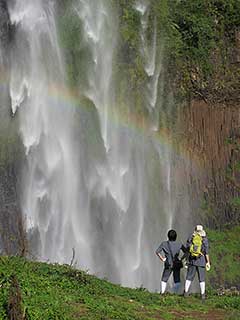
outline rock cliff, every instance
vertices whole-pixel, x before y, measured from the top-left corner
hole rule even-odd
[[[215,104],[207,103],[202,100],[193,100],[183,111],[179,117],[182,128],[181,137],[181,147],[186,156],[189,160],[189,164],[187,172],[187,179],[189,186],[190,198],[192,202],[193,214],[200,215],[202,220],[206,222],[211,226],[220,226],[226,223],[230,223],[234,224],[240,221],[239,211],[240,207],[239,203],[240,191],[240,110],[238,105],[229,104]]]

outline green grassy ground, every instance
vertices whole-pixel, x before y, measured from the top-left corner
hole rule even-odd
[[[228,288],[232,286],[238,286],[240,290],[240,243],[239,239],[240,231],[240,226],[236,226],[232,228],[225,227],[222,231],[216,231],[208,230],[208,235],[210,246],[210,256],[212,264],[212,269],[208,274],[208,278],[210,283],[213,288],[217,288],[222,287]]]
[[[16,289],[13,285],[13,274],[17,279],[20,287],[22,299],[22,309],[27,319],[39,319],[43,320],[52,319],[66,320],[75,319],[96,320],[119,319],[123,320],[142,319],[232,319],[240,319],[240,298],[237,296],[216,296],[212,291],[208,296],[205,304],[202,304],[198,296],[192,296],[185,298],[180,296],[168,295],[163,297],[158,294],[150,293],[142,288],[138,289],[131,289],[112,284],[104,280],[100,280],[81,271],[75,270],[69,266],[52,265],[44,263],[30,262],[22,258],[12,257],[0,257],[0,319],[7,319],[7,311],[15,294],[16,297]]]

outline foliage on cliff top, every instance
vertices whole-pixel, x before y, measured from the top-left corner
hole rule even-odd
[[[178,44],[173,50],[173,61],[175,61],[180,84],[185,91],[190,89],[192,93],[202,98],[224,101],[233,99],[234,100],[239,99],[238,88],[240,81],[240,50],[239,46],[240,8],[240,2],[237,0],[215,0],[203,1],[199,0],[191,1],[184,0],[169,2],[171,3],[175,2],[172,8],[172,22],[176,27],[176,35],[179,39]]]
[[[34,262],[30,262],[22,258],[1,256],[0,261],[0,319],[7,319],[7,309],[9,313],[9,305],[15,299],[20,305],[14,308],[24,315],[26,319],[30,320],[39,319],[56,319],[60,320],[81,319],[89,320],[118,319],[124,320],[163,319],[235,319],[239,319],[240,315],[239,296],[217,296],[211,289],[208,293],[206,304],[202,305],[198,296],[192,296],[187,299],[180,296],[168,295],[162,297],[155,293],[150,293],[143,288],[131,289],[112,284],[105,280],[101,280],[82,271],[73,268],[67,265],[60,265]],[[211,241],[213,241],[212,234],[210,236]]]

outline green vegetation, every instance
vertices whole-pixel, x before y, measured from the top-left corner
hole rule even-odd
[[[162,6],[162,1],[153,1],[160,4],[154,6],[158,11],[164,11],[161,27],[165,32],[160,36],[165,40],[166,52],[168,58],[166,61],[166,68],[169,74],[170,86],[174,85],[176,90],[175,94],[189,95],[197,97],[201,99],[216,101],[236,100],[237,93],[236,93],[240,80],[239,53],[239,47],[238,38],[240,23],[240,2],[237,0],[214,0],[204,1],[200,0],[190,1],[186,0],[178,1],[170,1],[164,1],[164,6]]]
[[[240,185],[239,181],[240,173],[240,169],[239,152],[240,148],[239,139],[239,133],[235,132],[232,132],[231,136],[227,139],[226,143],[231,147],[231,157],[228,165],[226,169],[226,172],[225,177],[230,187],[232,192],[228,198],[227,204],[231,210],[231,221],[233,225],[240,222],[240,216],[239,212],[240,206]]]
[[[180,79],[181,86],[186,90],[190,88],[192,93],[202,98],[217,100],[228,100],[233,93],[232,99],[236,98],[236,85],[239,84],[240,72],[236,50],[237,44],[236,39],[240,24],[240,17],[239,13],[240,7],[240,2],[236,0],[226,1],[228,0],[220,0],[200,1],[202,0],[190,1],[184,0],[182,1],[174,1],[172,21],[175,24],[177,31],[176,35],[180,40],[173,51],[173,59],[175,60]]]
[[[239,297],[235,296],[230,296],[222,297],[214,295],[214,293],[209,294],[206,304],[202,305],[198,296],[192,296],[186,299],[180,296],[169,295],[161,297],[156,293],[150,293],[143,288],[135,289],[124,288],[110,283],[105,280],[100,280],[83,272],[66,265],[62,266],[43,263],[29,262],[22,258],[12,257],[1,257],[0,262],[0,319],[7,319],[7,313],[14,309],[15,313],[24,314],[26,319],[56,319],[60,320],[81,319],[89,320],[118,319],[124,320],[143,319],[208,319],[212,318],[221,319],[238,319],[240,315],[240,304]]]
[[[215,288],[223,287],[230,288],[228,287],[239,285],[240,281],[239,266],[240,268],[240,247],[239,240],[240,226],[236,226],[228,229],[226,225],[221,231],[208,230],[208,236],[210,243],[210,252],[212,264],[212,269],[209,273],[209,277],[208,278],[211,285]]]

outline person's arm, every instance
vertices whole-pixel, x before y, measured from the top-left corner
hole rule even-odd
[[[159,252],[156,252],[157,255],[162,262],[165,262],[166,261],[166,257],[162,256]]]
[[[208,254],[205,255],[206,261],[206,269],[208,272],[211,268],[211,266],[209,256]]]
[[[156,253],[156,254],[162,262],[165,262],[166,261],[166,257],[161,254],[163,250],[163,244],[162,242],[158,248],[155,253]]]
[[[209,253],[209,245],[208,240],[206,237],[204,242],[205,248],[205,252],[206,266],[206,270],[209,271],[211,267]]]
[[[205,255],[206,261],[206,263],[210,264],[210,261],[209,254],[207,254]]]

